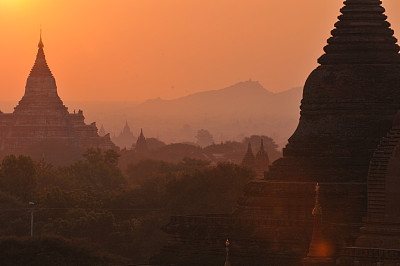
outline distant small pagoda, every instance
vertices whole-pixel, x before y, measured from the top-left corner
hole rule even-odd
[[[261,142],[259,151],[257,152],[256,156],[254,156],[252,149],[251,143],[249,141],[247,151],[242,161],[242,166],[244,166],[254,170],[257,174],[258,176],[262,176],[263,177],[265,172],[269,170],[269,165],[270,163],[268,155],[264,148],[263,140],[261,137]]]
[[[242,166],[248,167],[249,168],[254,169],[255,165],[255,157],[253,153],[251,144],[249,141],[248,146],[248,148],[246,153],[242,161]]]
[[[59,163],[65,163],[78,159],[87,148],[99,148],[103,150],[113,149],[117,149],[110,139],[109,133],[102,137],[97,134],[97,128],[95,122],[87,126],[84,122],[84,116],[82,110],[70,114],[58,95],[57,90],[56,82],[46,61],[44,50],[44,45],[40,33],[40,38],[36,60],[27,80],[24,95],[15,108],[13,113],[0,113],[0,154],[3,156],[7,154],[24,154],[33,156],[35,158],[44,158],[52,162]]]
[[[101,136],[105,136],[107,134],[105,130],[103,125],[101,125],[101,128],[100,128],[98,133],[100,137]]]
[[[146,139],[143,133],[143,129],[141,129],[140,134],[137,140],[136,144],[134,148],[135,152],[141,154],[147,154],[149,151]]]
[[[135,141],[136,138],[135,137],[130,128],[128,124],[128,122],[127,120],[123,129],[118,136],[114,136],[112,139],[113,142],[121,148],[130,148]]]

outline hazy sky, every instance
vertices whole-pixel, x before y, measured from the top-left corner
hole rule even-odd
[[[33,64],[37,49],[39,29],[42,24],[46,56],[51,69],[56,78],[59,92],[63,100],[95,100],[108,101],[113,100],[136,101],[158,97],[173,98],[204,90],[219,89],[240,81],[251,79],[260,81],[267,89],[276,92],[303,85],[307,76],[316,64],[342,5],[342,0],[0,0],[0,59],[1,100],[19,100],[23,94],[26,78]],[[393,29],[400,33],[400,0],[382,0]]]

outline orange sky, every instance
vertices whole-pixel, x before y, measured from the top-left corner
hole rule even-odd
[[[40,24],[43,24],[43,36],[47,60],[57,81],[59,93],[63,100],[138,101],[158,97],[169,99],[204,90],[217,89],[251,78],[259,81],[269,90],[276,92],[303,85],[307,76],[316,65],[316,60],[320,55],[342,5],[341,0],[0,0],[0,59],[1,100],[16,101],[22,97],[27,76],[33,64],[36,53]],[[400,0],[382,0],[394,30],[400,33]]]

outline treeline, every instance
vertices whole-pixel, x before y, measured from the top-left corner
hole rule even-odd
[[[224,163],[213,165],[206,161],[186,158],[179,163],[170,163],[162,161],[145,160],[129,165],[124,173],[118,166],[119,154],[111,150],[105,152],[95,149],[90,149],[83,155],[84,159],[68,166],[55,167],[43,161],[35,162],[30,157],[9,155],[4,158],[0,165],[0,236],[26,237],[30,232],[30,207],[27,202],[34,202],[34,236],[42,239],[48,236],[57,236],[67,239],[84,239],[97,246],[107,254],[112,253],[128,259],[133,263],[146,263],[165,243],[165,236],[160,228],[168,223],[169,217],[176,214],[227,213],[233,210],[243,187],[253,175],[251,171],[234,164]],[[93,260],[93,255],[88,248],[88,259]],[[0,256],[0,265],[8,265],[2,260],[4,256]],[[0,245],[5,240],[0,238]],[[101,257],[101,252],[94,254]],[[69,241],[66,245],[72,245]]]
[[[242,162],[243,158],[247,151],[249,142],[251,143],[254,153],[258,152],[260,147],[261,139],[263,140],[265,152],[269,155],[268,156],[271,163],[282,156],[277,145],[272,138],[265,136],[252,135],[252,136],[243,138],[242,142],[231,141],[227,141],[219,143],[215,143],[205,147],[201,147],[195,143],[178,143],[166,144],[154,138],[146,139],[149,151],[145,154],[135,152],[135,148],[128,150],[122,150],[119,164],[124,170],[133,162],[138,162],[146,158],[165,161],[175,163],[181,162],[184,158],[192,158],[200,160],[209,160],[215,162],[232,162],[238,164]]]

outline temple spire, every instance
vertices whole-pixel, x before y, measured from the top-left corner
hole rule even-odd
[[[35,62],[30,74],[30,76],[42,76],[53,77],[50,68],[49,68],[45,57],[44,50],[44,46],[42,38],[42,29],[40,29],[40,37],[38,45],[38,51],[37,53]]]
[[[42,28],[40,28],[40,39],[38,44],[38,48],[41,49],[45,48],[44,47],[44,45],[42,39]]]
[[[249,167],[247,168],[253,169],[255,165],[255,157],[253,153],[251,144],[249,141],[248,146],[248,148],[246,153],[242,161],[242,166]]]
[[[136,143],[136,144],[135,148],[136,152],[140,153],[145,154],[149,151],[148,148],[146,139],[143,133],[142,127],[140,133],[140,134]]]
[[[312,237],[308,252],[307,257],[303,259],[303,266],[334,266],[334,261],[329,256],[329,252],[328,247],[326,243],[323,238],[322,229],[322,209],[319,202],[320,188],[318,182],[315,187],[315,202],[314,207],[312,212],[314,219]]]
[[[316,191],[315,199],[315,203],[314,208],[312,212],[313,216],[321,216],[322,214],[322,209],[319,203],[319,199],[320,187],[318,182],[315,187],[315,193]]]
[[[231,266],[230,262],[229,261],[229,249],[230,243],[228,239],[227,239],[225,243],[226,249],[226,257],[225,261],[224,266]]]
[[[315,202],[314,207],[312,213],[314,217],[313,230],[311,242],[309,248],[308,257],[324,257],[325,254],[322,254],[324,244],[323,243],[322,235],[321,222],[322,211],[321,207],[319,203],[319,199],[320,187],[318,183],[317,183],[315,187]]]
[[[255,157],[256,165],[256,171],[258,175],[263,177],[265,174],[265,172],[269,170],[269,165],[270,163],[268,155],[264,148],[263,137],[261,137],[261,140],[260,149],[257,153]]]

